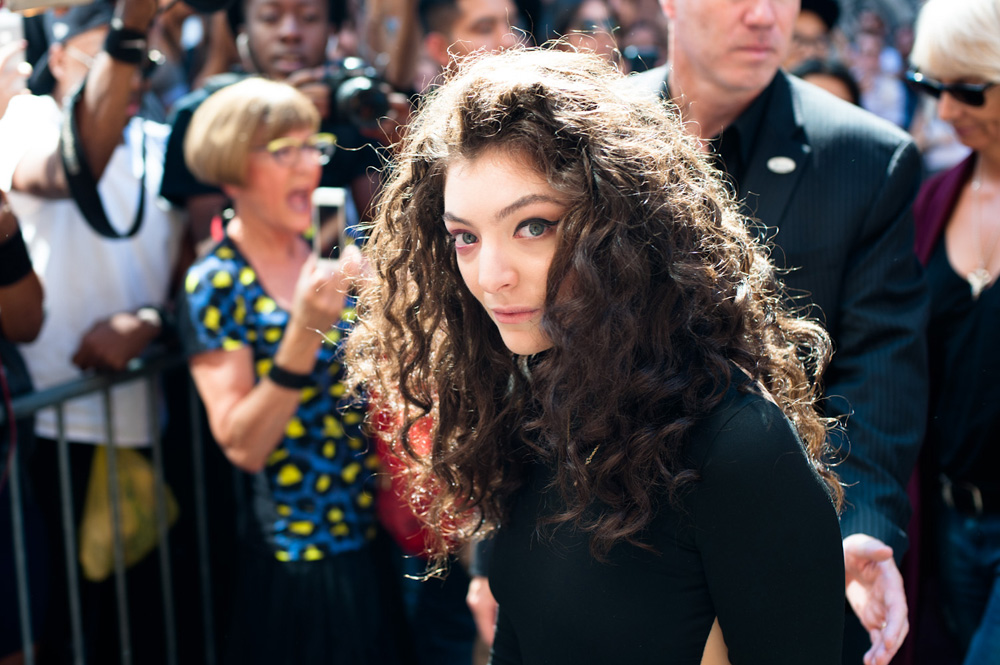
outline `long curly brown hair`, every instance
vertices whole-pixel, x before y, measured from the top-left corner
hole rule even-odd
[[[411,469],[411,503],[437,534],[437,556],[503,522],[512,494],[523,484],[525,464],[540,460],[552,467],[566,510],[543,520],[550,525],[571,524],[590,533],[592,551],[600,558],[618,540],[643,546],[641,535],[656,511],[658,496],[673,498],[698,475],[684,464],[685,435],[695,422],[718,405],[732,381],[769,393],[792,422],[838,506],[843,492],[826,462],[828,422],[816,412],[817,380],[830,354],[829,338],[817,324],[795,316],[783,303],[774,270],[720,177],[666,104],[633,91],[618,72],[593,55],[521,48],[471,61],[424,102],[395,158],[366,249],[375,277],[361,289],[358,324],[348,342],[347,361],[353,381],[368,388],[382,412],[394,414],[386,436]],[[442,219],[444,186],[449,164],[498,148],[532,165],[572,204],[560,221],[558,246],[549,271],[542,327],[553,348],[529,358],[508,352],[494,323],[464,284]]]

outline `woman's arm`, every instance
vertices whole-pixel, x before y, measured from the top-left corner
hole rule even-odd
[[[37,275],[31,268],[17,219],[11,211],[2,192],[0,192],[0,258],[4,267],[0,269],[0,335],[13,342],[22,343],[30,342],[37,337],[43,322],[43,288]]]
[[[266,377],[256,382],[252,352],[247,345],[231,350],[215,349],[196,354],[189,361],[192,375],[206,409],[212,433],[232,463],[249,472],[257,472],[263,468],[269,455],[278,444],[299,403],[301,390],[278,385]],[[317,260],[311,256],[303,266],[297,285],[290,318],[273,360],[274,365],[294,374],[308,374],[312,372],[323,336],[318,332],[328,330],[343,311],[348,284],[359,271],[360,256],[356,249],[339,261]]]
[[[844,615],[844,562],[839,525],[831,499],[787,421],[776,406],[756,398],[737,412],[717,434],[701,470],[702,479],[691,496],[692,517],[698,529],[696,538],[730,662],[734,665],[797,665],[839,665]]]
[[[191,373],[206,409],[212,433],[229,460],[236,466],[248,472],[254,473],[263,469],[267,458],[281,440],[286,427],[298,407],[301,391],[282,387],[265,378],[257,383],[254,371],[252,353],[248,346],[231,351],[215,350],[195,355],[189,360]],[[274,362],[288,371],[304,374],[311,372],[319,345],[319,334],[310,333],[317,341],[295,339],[303,336],[292,330],[287,330]]]

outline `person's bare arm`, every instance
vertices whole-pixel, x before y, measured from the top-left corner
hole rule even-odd
[[[43,321],[43,289],[37,274],[32,270],[13,283],[0,287],[0,335],[13,342],[26,343],[34,340],[40,331]],[[10,210],[1,191],[0,193],[0,247],[6,242],[24,242],[20,239],[17,219]]]
[[[106,51],[101,51],[96,57],[86,79],[84,91],[75,108],[75,115],[79,130],[77,137],[79,150],[83,153],[95,181],[99,181],[116,146],[120,143],[123,131],[129,119],[127,109],[137,65],[121,62],[110,57]],[[67,198],[69,192],[58,145],[45,145],[28,151],[20,161],[13,174],[12,189],[47,198]],[[158,9],[157,0],[118,0],[116,15],[126,29],[146,33]]]

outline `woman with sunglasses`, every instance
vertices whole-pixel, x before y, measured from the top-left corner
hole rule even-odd
[[[227,648],[228,663],[334,663],[348,665],[393,663],[380,583],[390,575],[377,567],[372,542],[376,531],[373,504],[375,458],[362,431],[363,407],[344,399],[340,343],[349,329],[354,305],[346,294],[361,266],[356,248],[348,248],[338,261],[316,258],[304,237],[312,221],[311,195],[321,179],[321,167],[333,146],[329,135],[316,134],[321,118],[310,100],[288,84],[250,78],[213,93],[195,112],[185,140],[185,157],[192,172],[203,181],[220,186],[231,199],[235,213],[222,240],[189,270],[186,280],[186,322],[190,328],[190,370],[206,409],[211,432],[229,460],[244,473],[249,515],[244,515],[232,626]]]
[[[666,107],[629,87],[611,65],[595,54],[517,50],[475,60],[425,102],[408,132],[367,245],[376,275],[361,293],[358,325],[348,341],[348,367],[397,415],[394,449],[412,463],[413,504],[435,531],[438,560],[470,538],[497,529],[489,576],[499,606],[493,664],[720,663],[752,664],[839,665],[843,626],[843,551],[834,505],[842,491],[825,462],[827,423],[815,412],[815,374],[823,367],[829,340],[817,324],[793,316],[781,303],[773,267],[755,242],[719,175]]]
[[[931,397],[925,453],[931,530],[937,551],[934,561],[947,622],[956,637],[968,664],[997,663],[1000,656],[1000,498],[1000,384],[996,380],[1000,367],[996,333],[1000,326],[1000,290],[995,285],[1000,272],[1000,85],[1000,0],[929,0],[920,11],[908,79],[938,100],[938,115],[953,126],[958,137],[973,153],[958,166],[927,181],[913,207],[917,228],[916,251],[926,266],[931,295],[931,318],[928,331]]]

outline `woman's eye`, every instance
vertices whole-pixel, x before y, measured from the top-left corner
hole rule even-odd
[[[544,220],[531,220],[523,223],[519,229],[519,234],[524,237],[535,238],[545,235],[547,231],[555,225],[555,222],[551,222]]]
[[[456,248],[462,248],[476,243],[478,239],[473,233],[467,232],[460,232],[453,235],[456,244]]]
[[[545,229],[550,228],[545,224],[540,223],[542,222],[531,222],[528,226],[528,236],[539,236],[545,233]]]

